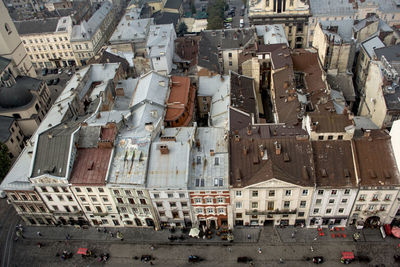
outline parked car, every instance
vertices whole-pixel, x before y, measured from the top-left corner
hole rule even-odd
[[[190,255],[188,258],[188,262],[190,263],[194,263],[199,262],[205,260],[200,257],[196,255]]]
[[[238,263],[246,263],[254,261],[251,259],[253,258],[242,256],[244,257],[238,257],[237,260]]]
[[[59,83],[60,79],[59,78],[55,78],[52,82],[53,85],[55,85]]]
[[[66,73],[70,76],[74,73],[72,72],[74,71],[70,70]]]
[[[58,73],[58,69],[51,69],[50,72],[52,74],[57,74]]]
[[[322,264],[324,262],[324,258],[321,256],[315,256],[317,257],[313,257],[313,263],[316,264]]]
[[[60,68],[59,70],[58,68],[58,74],[61,74],[63,71],[64,70]]]
[[[48,69],[47,68],[43,68],[42,71],[42,76],[46,76],[48,73]]]
[[[53,84],[53,80],[47,80],[46,83],[48,86]]]

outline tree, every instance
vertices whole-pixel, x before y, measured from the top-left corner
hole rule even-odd
[[[182,21],[179,25],[178,30],[178,36],[182,36],[187,33],[188,28],[186,24],[183,22]]]
[[[4,179],[4,178],[8,172],[11,166],[11,160],[8,153],[9,153],[8,147],[3,143],[0,143],[0,181]]]
[[[223,28],[224,16],[224,11],[226,3],[225,0],[216,0],[213,4],[208,6],[208,11],[207,9],[208,15],[208,22],[207,29],[211,30],[215,29],[219,29]]]

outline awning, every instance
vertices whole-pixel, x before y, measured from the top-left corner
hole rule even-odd
[[[192,237],[199,237],[200,230],[197,228],[192,228],[190,231],[189,236]]]
[[[86,248],[79,248],[77,254],[86,255],[87,255],[88,249]]]
[[[352,252],[342,252],[342,259],[354,259],[354,253]]]

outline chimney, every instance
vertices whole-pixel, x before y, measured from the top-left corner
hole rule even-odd
[[[236,142],[240,142],[240,136],[239,135],[235,135],[234,138],[235,143]]]
[[[260,155],[262,159],[264,156],[264,147],[261,143],[261,145],[259,145]]]
[[[160,145],[160,146],[159,148],[162,155],[169,154],[169,150],[167,145]]]
[[[366,130],[365,129],[364,134],[363,136],[366,137],[370,137],[371,131],[372,130]]]
[[[247,135],[250,135],[248,136],[252,135],[252,131],[250,123],[247,128]]]
[[[276,155],[280,155],[281,153],[281,144],[279,144],[276,140],[274,143],[275,147],[275,151]]]
[[[213,149],[210,149],[210,156],[214,156],[215,154],[215,153]]]

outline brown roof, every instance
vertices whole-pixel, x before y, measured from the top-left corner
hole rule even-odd
[[[312,144],[313,149],[317,186],[325,187],[332,187],[336,188],[343,187],[353,187],[357,186],[351,147],[351,141],[313,141]]]
[[[235,72],[231,72],[230,82],[231,86],[231,106],[246,113],[251,114],[258,116],[257,105],[254,88],[253,79],[236,73]]]
[[[200,38],[200,36],[189,36],[187,37],[180,37],[175,40],[175,44],[176,48],[175,50],[178,55],[183,59],[191,61],[190,62],[190,67],[197,65],[198,45]]]
[[[284,44],[270,44],[272,45],[259,44],[258,47],[257,53],[261,53],[263,54],[267,53],[271,53],[272,64],[272,68],[274,69],[278,69],[287,66],[289,67],[293,65],[293,63],[290,54],[291,54],[289,48]]]
[[[173,121],[179,118],[185,110],[185,108],[188,104],[190,88],[190,78],[181,76],[172,76],[171,78],[172,84],[166,110],[165,121]]]
[[[400,177],[393,151],[389,134],[380,130],[371,130],[370,136],[364,136],[355,138],[354,141],[359,174],[359,182],[361,186],[369,186],[400,185]]]
[[[313,123],[317,123],[315,132],[320,133],[330,133],[345,132],[345,127],[352,125],[353,125],[353,121],[349,119],[347,114],[341,114],[331,113],[322,115],[318,114],[312,114],[314,113],[310,114],[311,122]]]
[[[308,137],[300,136],[274,136],[269,138],[271,129],[270,126],[251,126],[253,127],[243,129],[233,134],[230,138],[230,150],[231,154],[230,169],[230,184],[235,187],[243,187],[269,180],[274,178],[294,184],[305,186],[314,186],[315,182],[315,176],[312,170],[314,169],[313,163],[311,142],[308,141]],[[281,152],[278,156],[276,152],[276,145],[281,146]],[[298,130],[293,128],[295,132]]]
[[[79,148],[77,154],[72,171],[70,180],[71,184],[90,185],[104,185],[106,180],[106,176],[108,168],[112,150],[111,148]]]
[[[320,65],[317,53],[308,51],[303,49],[299,49],[292,53],[293,67],[294,71],[299,73],[296,78],[299,81],[297,85],[302,90],[304,94],[309,94],[310,100],[312,104],[312,113],[323,114],[327,114],[331,113],[335,111],[334,106],[332,101],[330,101],[330,96],[326,84],[323,80],[323,72]],[[301,84],[304,83],[304,86]]]
[[[274,83],[275,95],[275,99],[274,103],[278,118],[278,123],[284,123],[293,125],[297,124],[299,120],[300,104],[297,97],[293,82],[294,77],[292,68],[289,67],[274,73],[272,78]]]

